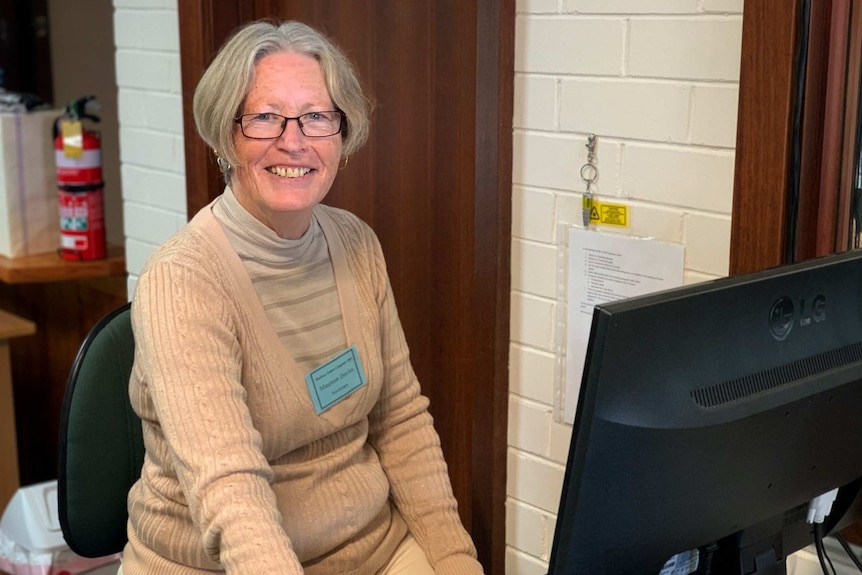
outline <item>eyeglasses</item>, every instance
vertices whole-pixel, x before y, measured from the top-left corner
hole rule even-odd
[[[308,137],[321,137],[332,136],[342,131],[343,113],[339,111],[317,111],[307,113],[297,117],[287,117],[272,113],[258,113],[244,114],[235,118],[235,122],[240,125],[242,134],[246,137],[252,139],[272,139],[279,138],[283,134],[289,120],[296,120],[302,134]]]

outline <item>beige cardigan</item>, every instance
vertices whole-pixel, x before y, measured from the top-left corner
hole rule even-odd
[[[132,311],[137,353],[129,390],[134,408],[142,418],[146,451],[142,475],[129,494],[129,541],[124,552],[123,575],[160,574],[190,575],[216,571],[238,574],[372,575],[383,566],[409,528],[439,575],[481,575],[471,539],[460,523],[438,437],[412,369],[378,241],[369,227],[348,212],[318,205],[315,211],[329,246],[348,345],[356,345],[369,383],[321,415],[316,415],[303,374],[272,328],[243,266],[208,207],[201,211],[186,227],[153,254],[138,280]]]

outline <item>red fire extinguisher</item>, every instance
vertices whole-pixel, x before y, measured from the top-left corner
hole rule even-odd
[[[61,230],[61,256],[67,260],[90,260],[104,258],[106,254],[106,241],[104,221],[101,146],[100,133],[83,128],[83,119],[99,122],[99,118],[85,112],[87,105],[94,100],[94,96],[86,96],[67,104],[64,115],[55,124],[54,142]]]

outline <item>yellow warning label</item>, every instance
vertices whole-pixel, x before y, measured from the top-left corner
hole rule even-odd
[[[82,123],[78,121],[61,120],[61,130],[64,155],[69,158],[81,158],[83,155],[83,142]]]
[[[592,207],[590,215],[590,224],[606,225],[620,227],[628,227],[629,223],[629,219],[628,206],[621,204],[615,204],[600,202],[594,199],[592,202]]]

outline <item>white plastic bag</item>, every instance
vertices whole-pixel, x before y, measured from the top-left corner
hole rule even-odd
[[[0,570],[11,575],[74,575],[83,574],[94,575],[96,570],[117,573],[119,554],[97,558],[81,557],[70,550],[63,539],[57,512],[57,489],[56,480],[20,488],[15,494],[0,519]]]

